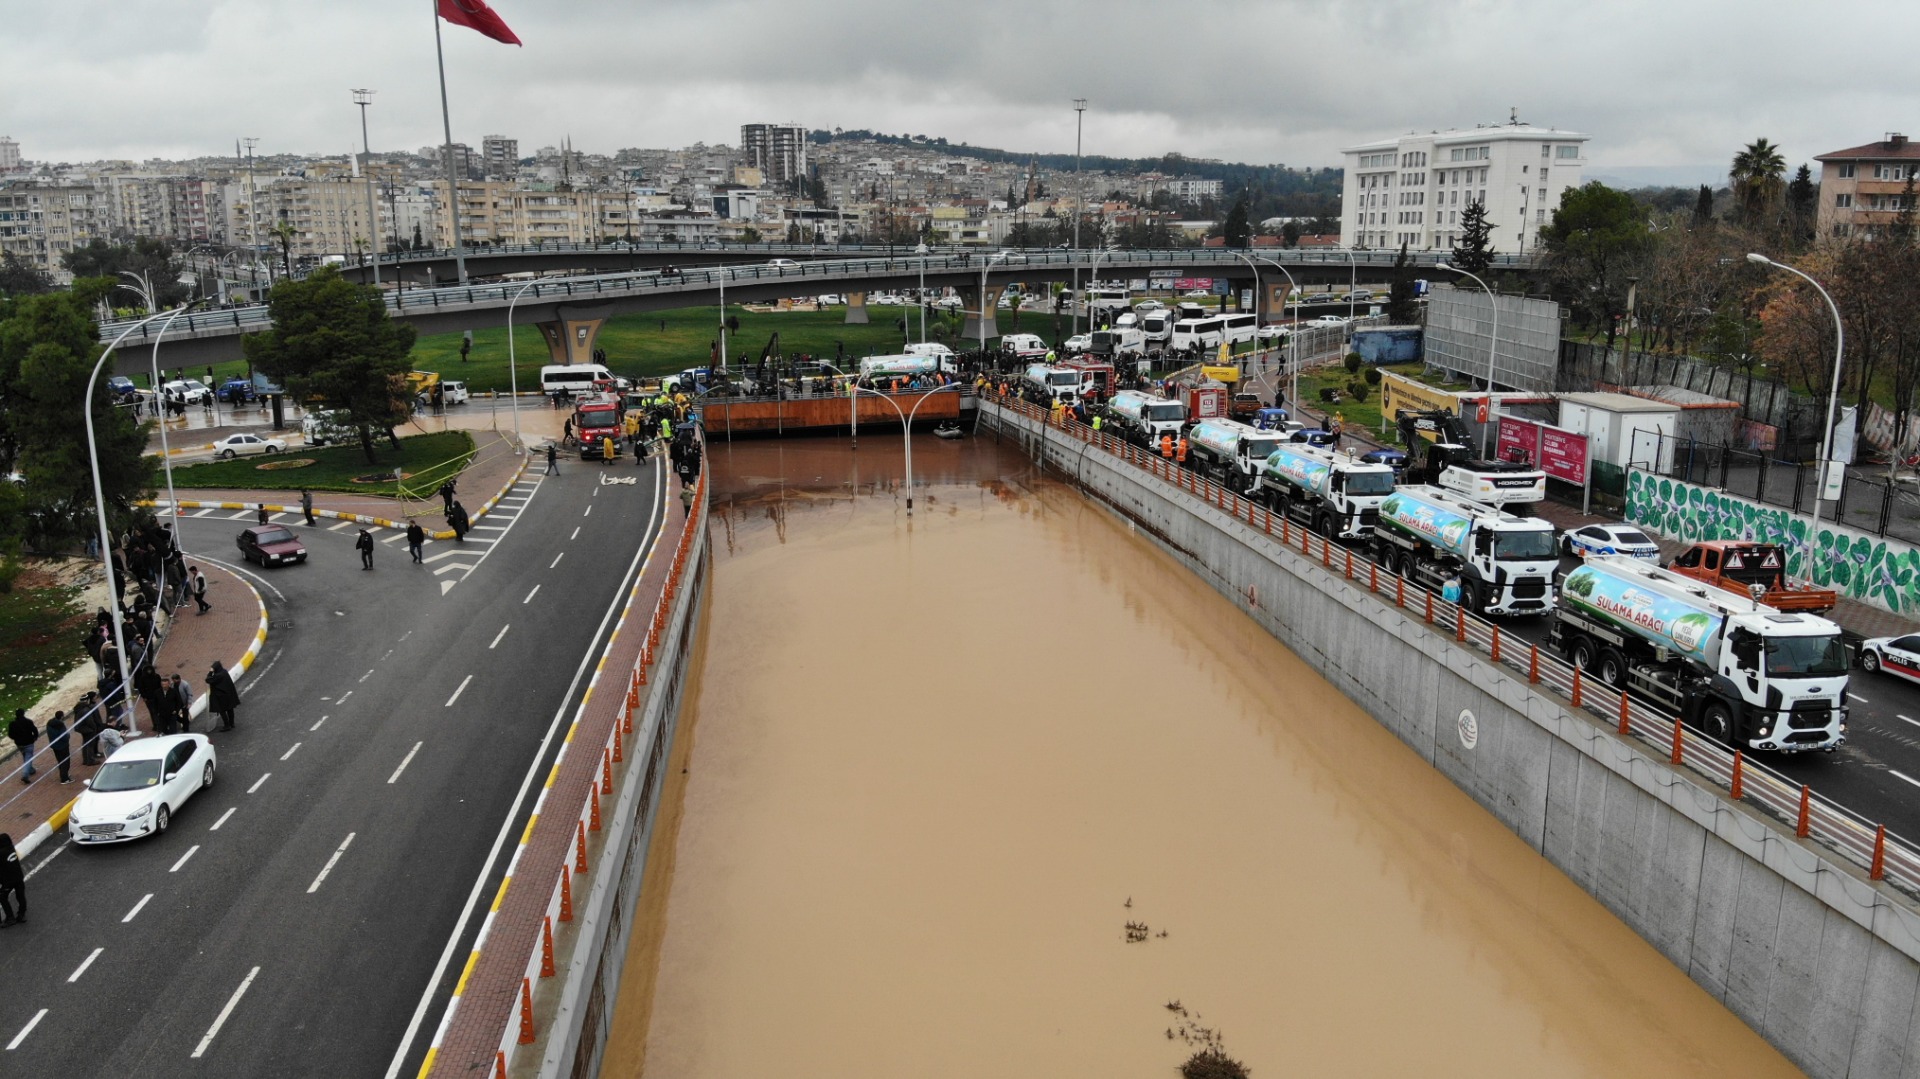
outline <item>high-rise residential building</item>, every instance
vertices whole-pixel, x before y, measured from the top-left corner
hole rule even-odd
[[[1489,242],[1497,252],[1522,253],[1533,249],[1565,190],[1580,186],[1588,135],[1523,124],[1516,120],[1506,124],[1410,135],[1343,149],[1345,172],[1342,200],[1342,245],[1394,250],[1404,244],[1413,250],[1448,250],[1459,241],[1461,212],[1476,202],[1483,205],[1493,229]]]
[[[108,226],[101,193],[91,186],[58,186],[0,182],[0,253],[11,254],[50,274],[61,284],[72,279],[60,262],[63,255],[95,238],[106,238]]]
[[[452,146],[454,172],[463,179],[478,179],[481,175],[479,169],[482,163],[468,144],[455,142]],[[431,157],[439,167],[438,172],[444,172],[446,165],[447,144],[442,144],[433,149]]]
[[[18,142],[9,136],[0,136],[0,173],[19,169],[23,163]]]
[[[1891,225],[1906,199],[1906,182],[1920,173],[1920,144],[1911,143],[1902,133],[1887,133],[1883,140],[1816,156],[1822,166],[1816,224],[1818,236],[1842,239],[1851,236],[1871,238],[1877,230]]]
[[[488,135],[483,138],[482,153],[485,173],[488,177],[498,179],[512,179],[517,171],[520,159],[517,139],[496,135]]]
[[[807,129],[798,124],[746,124],[741,127],[741,156],[744,164],[759,168],[768,182],[789,186],[808,173]]]

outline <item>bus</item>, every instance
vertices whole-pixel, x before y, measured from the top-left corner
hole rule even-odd
[[[1091,287],[1085,290],[1085,303],[1089,315],[1108,314],[1129,310],[1130,302],[1129,292],[1125,288]]]
[[[1176,351],[1189,350],[1196,347],[1217,348],[1222,342],[1235,343],[1254,340],[1257,330],[1257,317],[1252,313],[1237,313],[1182,320],[1175,323],[1169,347]]]

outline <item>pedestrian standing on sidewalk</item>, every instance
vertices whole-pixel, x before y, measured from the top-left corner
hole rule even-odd
[[[363,570],[373,570],[373,555],[374,543],[369,532],[364,528],[359,530],[355,545],[360,554],[363,565]]]
[[[424,529],[415,521],[410,521],[407,531],[407,542],[412,562],[418,564],[423,564],[422,551],[425,538]]]
[[[146,704],[154,730],[158,733],[170,733],[166,730],[168,710],[165,698],[165,683],[149,662],[142,664],[133,677],[135,691]]]
[[[24,709],[16,709],[16,715],[7,730],[7,735],[18,747],[25,763],[22,778],[23,783],[30,783],[34,774],[33,760],[35,744],[40,734],[39,729],[27,715]]]
[[[69,730],[66,723],[66,712],[57,710],[55,715],[49,719],[45,731],[49,747],[55,759],[61,785],[71,783]]]
[[[311,490],[302,488],[300,502],[306,525],[310,527],[316,524],[313,507],[313,500]]]
[[[99,735],[104,727],[103,709],[99,706],[96,693],[85,693],[76,706],[76,716],[75,731],[81,741],[81,764],[89,767],[97,765],[100,761]]]
[[[180,733],[190,732],[191,705],[193,700],[193,694],[190,684],[185,681],[177,673],[171,677],[167,696],[172,710],[172,723]]]
[[[230,731],[235,727],[234,715],[239,703],[238,694],[231,677],[220,661],[214,660],[206,678],[209,710],[220,718],[219,730]]]
[[[26,920],[27,908],[25,889],[25,875],[21,860],[9,833],[0,833],[0,928],[10,927]]]
[[[196,614],[203,614],[210,609],[210,605],[205,598],[207,587],[207,581],[205,577],[196,566],[189,569],[193,597],[198,607]]]

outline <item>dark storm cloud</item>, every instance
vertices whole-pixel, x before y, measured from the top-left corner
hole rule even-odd
[[[1596,165],[1721,165],[1741,143],[1763,135],[1785,146],[1790,161],[1876,138],[1913,115],[1891,44],[1875,78],[1874,43],[1913,40],[1920,6],[1894,3],[1798,4],[1728,0],[1591,4],[1541,0],[1214,3],[914,3],[843,0],[809,3],[558,0],[500,0],[494,6],[528,44],[504,47],[458,27],[445,28],[456,140],[506,133],[530,150],[570,135],[581,150],[736,141],[741,122],[776,121],[931,135],[1018,150],[1072,150],[1072,97],[1087,97],[1087,152],[1337,164],[1339,146],[1409,131],[1505,120],[1514,107],[1523,120],[1591,133]],[[344,152],[359,140],[349,87],[378,88],[372,119],[376,147],[414,147],[440,141],[429,0],[66,1],[20,5],[9,16],[9,63],[0,67],[0,133],[17,137],[30,160],[179,157],[229,151],[237,135],[261,136],[263,151]]]

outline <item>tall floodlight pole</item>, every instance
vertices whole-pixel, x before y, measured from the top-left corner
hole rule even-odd
[[[1829,474],[1832,470],[1832,439],[1844,354],[1844,325],[1836,304],[1831,295],[1815,278],[1792,266],[1778,262],[1758,253],[1748,253],[1747,260],[1788,272],[1805,280],[1819,292],[1827,304],[1835,325],[1836,341],[1833,375],[1820,451],[1820,473],[1818,477],[1809,529],[1805,538],[1806,552],[1803,566],[1804,576],[1810,580],[1814,577],[1813,559],[1817,532]]]
[[[368,218],[367,225],[369,239],[368,244],[371,269],[371,283],[377,287],[379,283],[378,264],[378,235],[377,212],[371,172],[371,155],[367,121],[367,107],[371,102],[374,91],[369,89],[353,89],[351,93],[354,103],[359,106],[363,135],[364,179],[366,183]]]
[[[257,220],[257,199],[253,161],[253,150],[259,139],[255,137],[247,137],[242,140],[245,146],[247,185],[248,223],[248,240],[252,261],[251,279],[256,290],[258,285],[259,254]],[[268,278],[270,286],[272,279],[271,264],[268,264]]]
[[[1490,437],[1495,421],[1494,383],[1497,348],[1498,314],[1497,299],[1485,282],[1475,274],[1441,261],[1436,268],[1459,274],[1472,280],[1486,292],[1492,310],[1487,377],[1487,416],[1483,425],[1482,442],[1482,460],[1491,460]]]
[[[1074,109],[1076,113],[1076,144],[1075,191],[1076,205],[1073,222],[1072,241],[1075,260],[1078,256],[1080,221],[1084,211],[1084,198],[1081,161],[1083,120],[1088,99],[1074,99]],[[1076,260],[1073,276],[1075,303],[1072,315],[1071,334],[1078,335],[1079,304],[1081,291],[1079,273]]]

